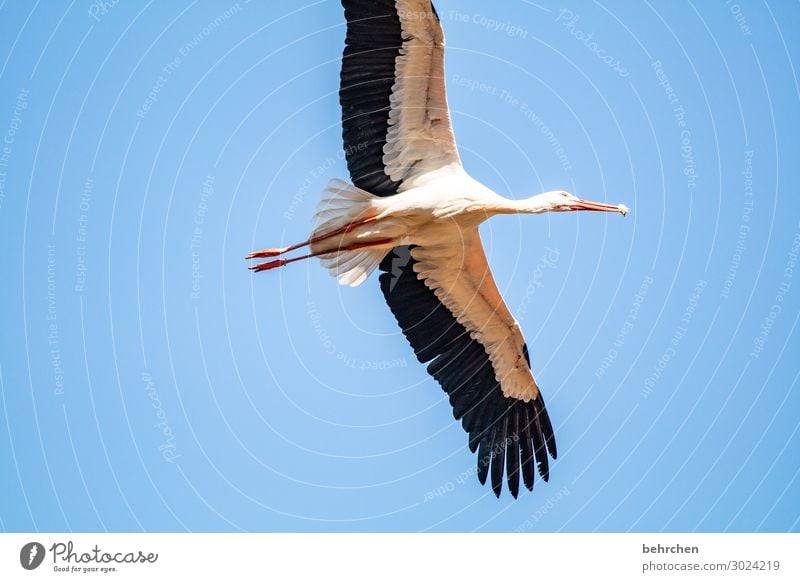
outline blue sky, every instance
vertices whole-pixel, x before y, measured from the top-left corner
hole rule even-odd
[[[347,177],[341,151],[337,89],[344,21],[339,2],[241,2],[3,2],[0,11],[0,227],[3,236],[0,356],[0,529],[55,531],[798,531],[800,522],[800,402],[797,322],[800,311],[798,137],[800,10],[793,2],[721,2],[436,2],[448,40],[447,67],[450,107],[463,161],[469,172],[504,196],[523,197],[556,188],[631,207],[630,215],[498,216],[481,230],[498,285],[521,323],[557,434],[560,454],[550,478],[516,500],[505,494],[498,500],[476,481],[474,457],[443,393],[413,356],[372,278],[357,289],[342,288],[314,261],[253,277],[242,258],[249,250],[306,239],[317,194],[331,177]]]

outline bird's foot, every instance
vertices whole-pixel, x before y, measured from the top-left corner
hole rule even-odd
[[[251,271],[258,272],[268,270],[284,266],[289,262],[291,262],[286,259],[280,259],[262,263],[248,267]]]
[[[293,249],[290,247],[284,247],[278,248],[266,249],[252,252],[245,257],[247,259],[263,258],[267,258],[271,257],[278,256],[287,252]]]

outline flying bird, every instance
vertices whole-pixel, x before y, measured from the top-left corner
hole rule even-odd
[[[479,234],[478,225],[494,215],[578,211],[627,212],[626,206],[587,201],[563,191],[552,191],[521,200],[505,199],[469,176],[461,164],[447,103],[444,70],[445,39],[437,12],[429,0],[342,0],[347,26],[340,87],[344,151],[351,181],[331,180],[315,213],[316,224],[308,240],[294,245],[252,252],[247,259],[272,259],[249,267],[255,271],[272,269],[315,256],[345,285],[358,286],[377,268],[382,293],[416,355],[448,395],[454,416],[468,433],[468,448],[477,455],[477,476],[484,485],[490,473],[493,492],[500,497],[504,473],[510,493],[516,498],[521,480],[532,491],[536,471],[545,482],[549,476],[548,456],[557,458],[555,435],[540,389],[531,370],[529,354],[519,325],[506,305],[491,274]],[[285,259],[283,254],[308,246],[309,254]]]

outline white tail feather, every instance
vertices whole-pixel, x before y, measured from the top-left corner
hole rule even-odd
[[[332,231],[342,227],[351,222],[360,218],[367,218],[372,208],[371,202],[375,197],[370,193],[338,179],[331,179],[321,194],[322,198],[317,206],[314,218],[314,235]]]
[[[357,286],[367,279],[383,259],[388,251],[384,249],[379,250],[367,250],[343,252],[337,252],[325,255],[321,259],[321,264],[330,271],[331,275],[337,277],[340,285]]]
[[[368,218],[376,212],[373,201],[376,197],[370,193],[338,179],[333,179],[328,184],[317,207],[314,217],[314,229],[311,237],[335,231],[356,220]],[[330,271],[331,275],[337,277],[340,285],[359,286],[377,267],[388,251],[384,249],[365,249],[357,251],[345,251],[328,253],[320,257],[322,265]]]

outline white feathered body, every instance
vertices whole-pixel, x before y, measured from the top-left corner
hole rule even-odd
[[[437,177],[390,197],[378,197],[339,180],[330,182],[318,207],[312,239],[361,220],[373,219],[349,231],[312,244],[312,252],[330,251],[319,256],[323,265],[344,284],[354,286],[361,284],[395,246],[414,245],[410,254],[417,261],[413,269],[440,300],[485,348],[492,362],[504,394],[527,401],[538,396],[538,388],[524,357],[524,339],[517,321],[509,311],[491,275],[478,232],[479,224],[494,214],[505,212],[514,205],[460,171]],[[368,248],[357,250],[340,250],[360,244],[369,244]]]
[[[340,180],[332,180],[324,192],[317,209],[312,239],[358,220],[374,219],[345,233],[313,244],[312,251],[335,250],[356,243],[387,241],[372,249],[382,248],[386,250],[402,245],[425,245],[448,239],[458,238],[452,231],[472,230],[493,214],[492,207],[502,208],[503,199],[465,173],[461,172],[427,182],[389,197],[378,197]]]

